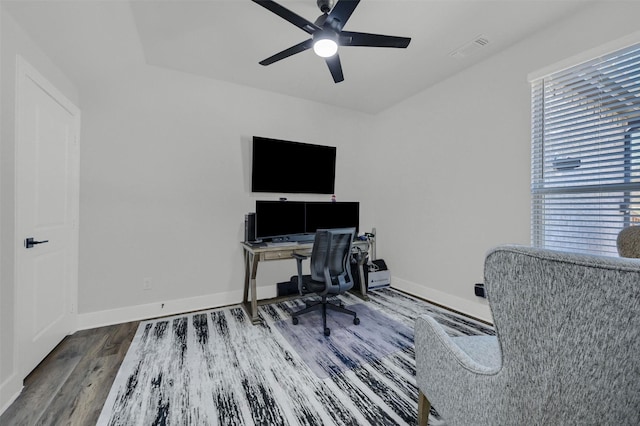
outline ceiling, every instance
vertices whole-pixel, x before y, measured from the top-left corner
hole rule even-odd
[[[346,25],[345,30],[411,37],[412,41],[407,49],[344,47],[339,52],[346,81],[335,84],[324,61],[309,50],[266,67],[259,65],[259,61],[308,38],[308,34],[249,0],[2,0],[2,6],[78,87],[80,92],[96,84],[114,84],[119,76],[145,64],[174,70],[369,113],[377,113],[498,52],[586,6],[587,0],[362,0]],[[281,4],[312,22],[320,13],[314,0],[280,0]],[[450,54],[480,36],[490,42],[462,57],[455,57]]]

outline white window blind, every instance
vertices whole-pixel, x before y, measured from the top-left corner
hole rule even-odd
[[[532,244],[538,247],[594,254],[617,255],[616,236],[623,227],[640,225],[640,43],[596,59],[561,71],[532,82]]]

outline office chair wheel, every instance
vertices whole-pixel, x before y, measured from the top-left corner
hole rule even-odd
[[[356,317],[357,318],[354,318],[353,322],[355,325],[359,325],[360,323],[360,319]]]
[[[324,335],[328,337],[329,335],[330,337],[330,330],[329,328],[325,328],[324,331]]]
[[[299,319],[296,317],[292,317],[292,322],[295,326],[296,325],[299,323]]]

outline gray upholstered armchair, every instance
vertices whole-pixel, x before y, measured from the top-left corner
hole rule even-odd
[[[497,335],[493,337],[449,337],[433,319],[424,315],[415,322],[417,381],[420,394],[419,424],[426,425],[430,402],[448,425],[510,425],[640,425],[640,260],[580,255],[516,246],[504,246],[489,252],[485,262],[485,284]]]

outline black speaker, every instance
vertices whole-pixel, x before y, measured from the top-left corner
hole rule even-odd
[[[255,217],[256,219],[256,213],[247,213],[245,216],[245,242],[252,242],[256,240],[256,233],[255,226],[256,222]]]

